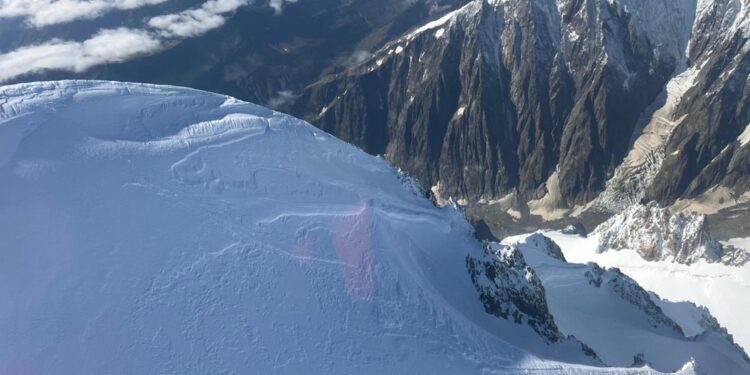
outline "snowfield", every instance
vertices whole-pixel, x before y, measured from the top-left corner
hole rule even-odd
[[[562,249],[565,256],[570,262],[579,263],[594,262],[603,267],[616,267],[635,280],[644,288],[667,300],[676,302],[689,301],[707,308],[723,327],[733,336],[735,341],[747,351],[750,346],[750,322],[747,318],[750,314],[750,263],[738,267],[715,262],[711,263],[701,260],[689,265],[674,262],[670,260],[650,261],[645,260],[634,250],[605,251],[600,253],[597,249],[599,241],[595,233],[585,237],[563,234],[555,230],[543,233],[554,240]]]
[[[571,340],[548,344],[529,327],[487,314],[466,269],[467,256],[481,257],[485,252],[462,215],[450,207],[441,209],[416,194],[406,180],[384,160],[366,154],[298,120],[267,109],[222,96],[180,88],[106,82],[65,81],[0,87],[0,290],[0,374],[384,374],[555,373],[559,374],[654,373],[649,367],[605,368]],[[696,373],[691,361],[678,367],[684,375]]]
[[[562,332],[573,335],[591,347],[605,363],[620,366],[629,366],[640,363],[647,363],[658,369],[676,368],[693,358],[697,361],[699,371],[708,374],[743,373],[750,370],[742,349],[732,344],[714,318],[703,309],[689,303],[676,303],[660,299],[646,291],[634,281],[615,269],[604,269],[593,263],[581,264],[571,260],[570,251],[560,254],[560,248],[542,233],[510,237],[503,240],[502,245],[516,247],[522,251],[526,260],[540,278],[545,288],[549,307]],[[561,236],[550,236],[559,240]]]

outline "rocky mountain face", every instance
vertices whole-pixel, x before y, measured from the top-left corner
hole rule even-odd
[[[699,67],[693,86],[685,93],[675,111],[675,118],[682,120],[665,145],[666,157],[653,186],[649,190],[649,196],[671,200],[681,197],[695,197],[716,186],[725,187],[744,193],[750,185],[750,150],[747,146],[750,121],[750,50],[750,3],[746,0],[730,0],[708,1],[704,0],[699,3],[700,14],[695,22],[693,39],[687,52],[690,65]]]
[[[411,31],[389,43],[365,62],[309,86],[287,110],[373,154],[382,154],[440,194],[477,202],[513,196],[514,204],[541,215],[552,210],[587,205],[606,191],[598,206],[611,209],[648,197],[670,204],[680,198],[694,197],[720,185],[742,194],[748,173],[745,126],[749,123],[748,87],[747,0],[698,1],[636,0],[476,0],[455,11]]]
[[[549,343],[557,342],[565,339],[556,325],[547,305],[544,287],[532,269],[526,263],[522,254],[517,248],[509,247],[501,247],[497,249],[492,249],[488,246],[483,257],[479,258],[470,256],[466,257],[466,264],[469,275],[478,293],[487,313],[520,324],[526,324],[530,326]]]
[[[645,205],[636,205],[611,218],[597,227],[593,234],[598,240],[598,252],[627,249],[635,250],[643,259],[650,261],[668,260],[688,264],[701,260],[711,263],[720,262],[738,265],[747,262],[748,254],[741,250],[723,246],[710,235],[705,215],[690,213],[673,213],[667,208],[662,208],[655,201]]]

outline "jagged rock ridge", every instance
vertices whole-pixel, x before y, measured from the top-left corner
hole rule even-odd
[[[593,234],[598,240],[598,252],[627,249],[634,250],[643,258],[649,261],[660,261],[665,260],[688,264],[701,260],[708,262],[720,262],[739,265],[744,263],[748,257],[744,251],[730,247],[725,247],[709,234],[706,215],[691,213],[672,213],[670,209],[661,207],[655,201],[645,205],[635,205],[598,226]]]
[[[518,324],[528,324],[538,333],[551,343],[565,339],[555,324],[554,320],[547,307],[545,292],[541,282],[530,267],[526,263],[521,253],[517,248],[509,247],[502,247],[494,250],[488,245],[485,249],[485,256],[481,258],[467,256],[466,264],[469,275],[478,292],[487,312],[493,315],[513,321]]]

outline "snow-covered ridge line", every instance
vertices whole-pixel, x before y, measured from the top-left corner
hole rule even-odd
[[[452,28],[460,17],[470,17],[481,9],[482,2],[492,0],[473,0],[465,5],[421,26],[410,31],[395,40],[388,43],[373,54],[371,58],[364,62],[365,65],[372,65],[368,70],[373,70],[382,65],[389,56],[401,54],[414,40],[429,31],[434,31],[433,37],[437,39],[443,38],[446,34],[446,30]],[[320,117],[329,109],[327,107],[322,110]]]
[[[423,197],[392,166],[297,119],[223,96],[180,88],[124,83],[67,81],[0,87],[4,117],[0,127],[0,237],[4,239],[0,294],[0,373],[33,367],[33,372],[65,374],[138,373],[258,372],[265,373],[523,373],[529,371],[555,374],[658,373],[650,369],[603,368],[570,339],[551,344],[528,325],[488,315],[467,269],[466,257],[479,259],[487,255],[463,216],[452,208],[440,209]],[[524,273],[517,273],[519,283],[504,285],[502,292],[524,296]]]

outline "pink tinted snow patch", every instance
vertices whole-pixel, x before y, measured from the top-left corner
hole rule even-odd
[[[0,369],[0,375],[30,375],[38,373],[32,370],[31,365],[26,363],[15,363],[5,370]]]
[[[312,235],[306,235],[295,247],[293,250],[293,256],[303,264],[309,264],[312,260],[314,256],[314,251],[316,240]]]
[[[372,211],[369,206],[365,206],[356,213],[337,217],[333,223],[333,243],[341,265],[341,270],[347,291],[351,299],[369,301],[374,295],[374,264],[372,252]]]

